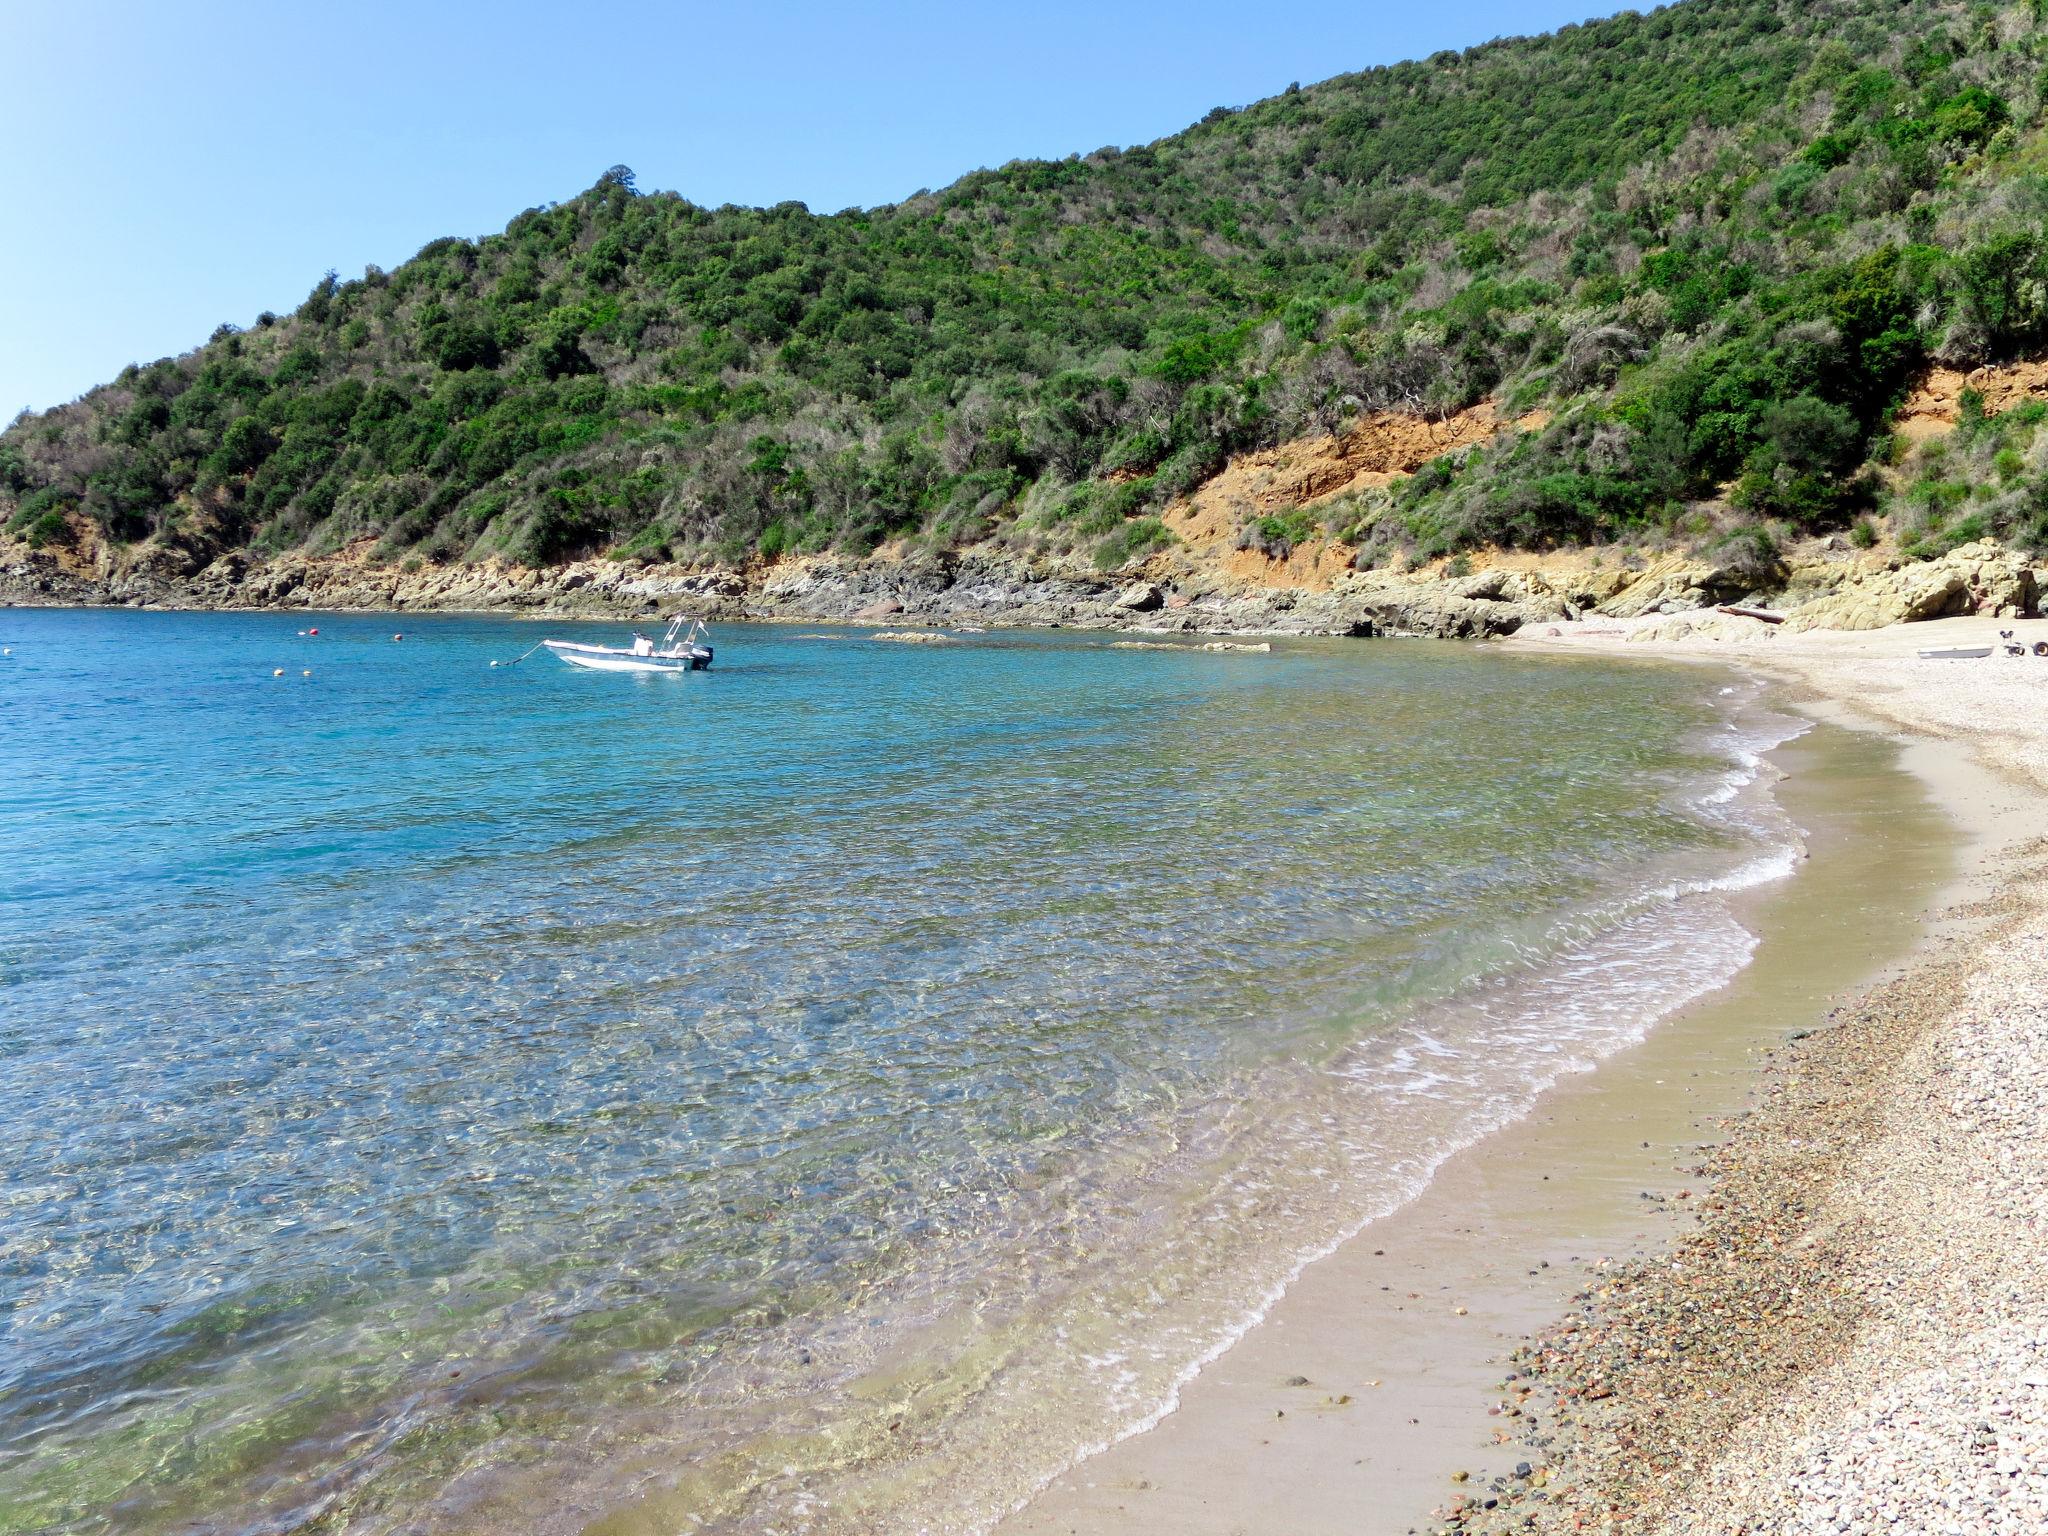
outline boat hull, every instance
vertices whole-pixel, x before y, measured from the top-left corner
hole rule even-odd
[[[712,656],[708,648],[699,648],[679,655],[637,655],[625,650],[550,640],[543,642],[546,648],[566,664],[588,670],[623,672],[662,673],[706,670]]]

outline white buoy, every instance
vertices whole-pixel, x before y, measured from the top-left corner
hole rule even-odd
[[[310,677],[311,675],[310,669],[302,670],[302,677]]]
[[[273,672],[273,677],[282,677],[285,673],[285,669],[281,668],[276,668]]]
[[[489,662],[489,667],[496,668],[501,664],[496,660],[494,659]]]

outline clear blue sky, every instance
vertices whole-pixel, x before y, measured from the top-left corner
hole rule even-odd
[[[325,270],[397,265],[434,237],[492,233],[526,207],[576,194],[614,162],[633,166],[643,189],[673,189],[704,205],[802,200],[819,212],[896,200],[983,166],[1148,141],[1181,128],[1217,104],[1237,105],[1339,73],[1613,12],[1605,0],[1306,0],[1278,9],[1208,0],[984,6],[923,0],[884,4],[724,3],[358,0],[332,7],[263,0],[0,0],[0,210],[0,418],[70,399],[125,365],[190,349],[221,323],[294,307]]]

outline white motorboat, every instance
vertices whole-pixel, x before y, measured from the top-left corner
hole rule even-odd
[[[680,615],[671,620],[660,642],[636,632],[629,647],[602,646],[550,639],[542,641],[543,646],[565,663],[585,669],[636,672],[674,672],[707,670],[713,660],[713,647],[704,641],[709,629],[700,621],[692,621],[687,634],[683,633],[684,617]]]
[[[1988,646],[1977,647],[1921,648],[1918,653],[1920,659],[1943,660],[1978,659],[1988,657],[1992,654],[1993,647]]]

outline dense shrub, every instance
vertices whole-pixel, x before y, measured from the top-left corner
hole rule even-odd
[[[24,529],[60,502],[126,539],[184,522],[273,547],[374,533],[388,551],[504,551],[538,561],[603,549],[747,558],[917,534],[936,541],[986,537],[1033,507],[1045,534],[1119,565],[1157,544],[1156,513],[1240,453],[1393,409],[1437,418],[1486,398],[1555,407],[1559,424],[1417,477],[1373,512],[1392,521],[1368,537],[1438,553],[1480,540],[1542,545],[1664,528],[1687,502],[1722,497],[1793,527],[1832,527],[1866,506],[1889,411],[1929,356],[1968,365],[2048,346],[2048,200],[2031,177],[2040,92],[2033,16],[1981,14],[1959,0],[1695,0],[1353,75],[1222,112],[1155,144],[983,170],[897,205],[819,216],[800,206],[702,208],[613,167],[577,198],[523,212],[498,236],[434,241],[396,271],[320,280],[292,316],[268,315],[0,434],[0,516]],[[2005,462],[1983,516],[1994,529],[2034,529],[2031,467]],[[1312,530],[1259,524],[1251,535],[1278,550]]]

